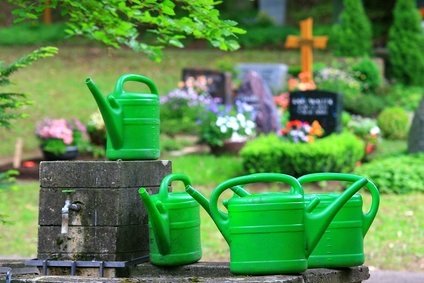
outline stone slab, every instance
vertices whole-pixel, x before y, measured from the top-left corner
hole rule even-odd
[[[239,71],[239,79],[243,80],[249,71],[254,71],[259,74],[264,81],[269,87],[274,94],[276,94],[286,88],[286,84],[288,75],[288,66],[284,64],[248,63],[241,63],[237,64],[235,68]]]
[[[128,187],[127,188],[143,186],[157,186],[161,183],[162,178],[172,172],[172,165],[171,161],[165,160],[143,161],[123,161],[120,160],[116,161],[48,161],[40,163],[40,186],[43,188],[118,188]]]
[[[253,282],[306,283],[332,283],[336,282],[341,283],[355,283],[365,281],[370,277],[368,267],[363,266],[341,269],[312,269],[300,274],[290,275],[247,276],[240,276],[232,275],[229,271],[229,263],[225,262],[200,262],[195,264],[170,268],[162,268],[154,266],[148,263],[141,264],[130,268],[129,277],[125,278],[103,278],[95,277],[96,268],[92,273],[94,277],[68,276],[18,276],[14,278],[13,282],[43,282],[47,283],[72,282],[102,282],[106,283],[113,282],[205,282]]]

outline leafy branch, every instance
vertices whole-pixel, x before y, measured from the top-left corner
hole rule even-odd
[[[197,39],[206,39],[215,47],[225,51],[238,49],[237,34],[246,33],[243,29],[237,27],[237,23],[233,21],[220,19],[220,12],[214,7],[221,2],[212,0],[165,0],[161,1],[155,0],[130,0],[126,1],[118,0],[89,1],[57,0],[41,0],[36,2],[29,0],[19,0],[13,2],[21,7],[12,12],[17,16],[15,23],[27,19],[38,19],[47,7],[54,9],[60,7],[63,15],[69,16],[67,33],[71,35],[83,35],[115,48],[127,46],[136,51],[144,52],[150,58],[159,62],[163,56],[162,49],[166,46],[184,47],[183,40],[189,37]],[[153,43],[148,43],[147,34],[153,35]]]
[[[10,121],[21,117],[25,117],[27,115],[13,112],[13,110],[19,109],[26,105],[30,105],[33,103],[28,100],[28,95],[21,93],[4,92],[0,92],[0,127],[4,127],[8,129],[11,127]],[[57,48],[53,47],[42,47],[32,52],[32,53],[22,57],[17,60],[9,65],[6,66],[4,61],[0,61],[0,86],[6,86],[11,84],[9,77],[14,73],[20,69],[24,68],[30,65],[35,61],[39,59],[54,56],[57,52]]]

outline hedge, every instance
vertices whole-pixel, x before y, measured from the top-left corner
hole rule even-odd
[[[361,175],[366,177],[373,181],[381,193],[390,193],[403,194],[413,192],[424,192],[424,153],[420,153],[416,154],[396,156],[386,158],[378,159],[365,164],[355,169],[355,174]]]
[[[297,177],[310,173],[321,172],[351,172],[359,161],[364,157],[364,143],[351,133],[344,132],[340,134],[333,134],[325,138],[319,139],[311,143],[294,143],[282,140],[281,138],[274,134],[260,136],[256,139],[247,143],[240,153],[244,170],[248,173],[271,172],[288,174]]]

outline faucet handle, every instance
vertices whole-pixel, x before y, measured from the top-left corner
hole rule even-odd
[[[62,190],[62,193],[66,193],[71,194],[69,193],[73,193],[77,190]]]

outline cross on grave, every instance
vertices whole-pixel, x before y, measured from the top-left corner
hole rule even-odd
[[[306,76],[305,82],[312,82],[312,74],[313,54],[312,49],[314,48],[325,49],[327,44],[328,36],[321,36],[313,37],[312,32],[313,18],[308,18],[300,22],[300,26],[301,36],[288,35],[285,45],[286,48],[301,48],[301,70]]]

